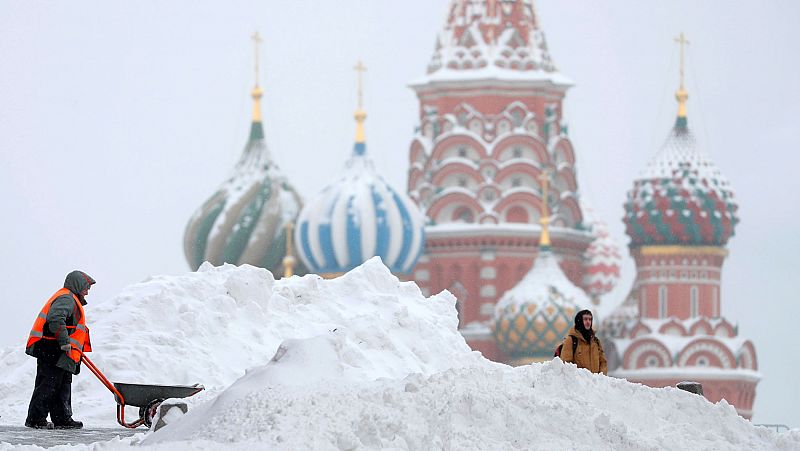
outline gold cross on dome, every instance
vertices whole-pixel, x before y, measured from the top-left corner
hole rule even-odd
[[[685,45],[688,45],[690,43],[685,37],[683,32],[681,32],[678,38],[674,38],[675,42],[678,42],[680,46],[680,88],[683,89],[684,87],[684,51]]]
[[[363,64],[360,59],[354,69],[358,74],[358,110],[362,109],[363,103],[363,95],[362,91],[363,81],[362,77],[364,72],[368,69]]]
[[[250,38],[254,41],[255,61],[255,74],[256,86],[258,86],[259,72],[259,46],[262,40],[257,30]]]

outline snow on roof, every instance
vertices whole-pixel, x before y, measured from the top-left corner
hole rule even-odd
[[[541,228],[540,224],[522,223],[509,223],[485,224],[454,222],[449,223],[434,224],[425,226],[426,234],[429,238],[441,236],[456,235],[463,233],[473,234],[483,232],[488,235],[500,235],[515,236],[521,233],[529,233],[533,237],[537,236]],[[551,237],[569,237],[570,240],[583,240],[588,243],[593,239],[589,232],[577,230],[571,228],[555,226],[550,225],[550,231]]]
[[[722,344],[735,356],[738,356],[742,350],[745,343],[749,341],[746,337],[739,336],[729,337],[714,335],[696,334],[687,336],[661,333],[657,332],[664,324],[675,321],[682,324],[687,331],[697,322],[702,321],[706,321],[710,324],[712,328],[724,320],[721,318],[709,319],[700,317],[694,319],[680,320],[674,318],[658,319],[653,319],[641,318],[637,321],[649,327],[654,333],[641,335],[634,339],[614,339],[618,351],[622,356],[629,346],[636,341],[644,339],[652,339],[657,341],[664,345],[673,356],[678,354],[692,341],[703,338],[709,338]]]
[[[681,378],[685,380],[701,380],[705,379],[724,380],[747,380],[756,382],[762,379],[762,374],[756,371],[740,368],[726,369],[704,366],[682,366],[680,367],[656,368],[628,369],[630,370],[618,369],[612,372],[614,377],[627,378],[639,380],[650,379]]]
[[[572,82],[559,73],[551,57],[533,5],[531,1],[511,2],[452,1],[445,24],[439,36],[425,77],[414,82],[411,86],[444,81],[488,80],[549,82],[555,85],[570,86]]]
[[[409,86],[418,89],[427,85],[446,84],[467,84],[495,82],[507,82],[515,84],[526,83],[544,86],[550,85],[564,89],[574,85],[573,81],[559,72],[531,71],[522,72],[491,66],[481,68],[468,71],[447,69],[442,69],[434,73],[419,77],[409,82]]]
[[[133,443],[144,449],[196,450],[307,449],[691,449],[797,449],[800,445],[800,432],[779,433],[753,426],[724,401],[713,405],[701,397],[674,388],[656,389],[588,372],[557,360],[513,368],[488,361],[469,349],[458,331],[454,297],[446,292],[425,299],[413,282],[400,282],[375,258],[338,279],[327,280],[311,275],[274,281],[269,271],[249,266],[204,266],[197,272],[174,276],[156,276],[127,288],[110,300],[89,299],[86,311],[92,332],[93,360],[110,380],[154,384],[204,384],[209,390],[189,399],[189,414],[172,418],[169,425],[150,435],[113,440],[99,445],[62,445],[59,449],[129,449]],[[2,423],[23,423],[35,370],[35,360],[25,355],[23,339],[17,346],[0,351],[0,395],[3,401]],[[77,418],[92,426],[112,426],[115,413],[113,396],[86,370],[73,381],[73,409]]]

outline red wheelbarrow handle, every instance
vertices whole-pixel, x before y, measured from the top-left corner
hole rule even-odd
[[[145,419],[141,418],[131,424],[124,421],[124,410],[125,404],[124,397],[93,363],[86,355],[85,353],[81,353],[81,359],[86,366],[100,381],[104,385],[115,395],[118,401],[117,408],[117,420],[119,424],[127,428],[135,428],[143,424]]]

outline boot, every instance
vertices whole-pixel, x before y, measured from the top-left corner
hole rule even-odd
[[[39,429],[54,429],[54,423],[50,422],[45,419],[39,420],[25,420],[25,426],[30,428]]]
[[[54,429],[80,429],[84,426],[82,422],[74,420],[70,418],[65,421],[56,423],[54,423]]]

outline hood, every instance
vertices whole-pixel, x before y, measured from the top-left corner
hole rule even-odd
[[[86,302],[82,294],[83,290],[96,283],[94,279],[87,274],[81,271],[76,270],[69,273],[66,277],[63,287],[68,289],[80,299],[82,305],[86,305]]]
[[[593,315],[591,311],[587,309],[585,309],[578,312],[574,318],[574,329],[588,342],[593,334],[593,330],[586,330],[583,324],[582,316],[587,313]]]

